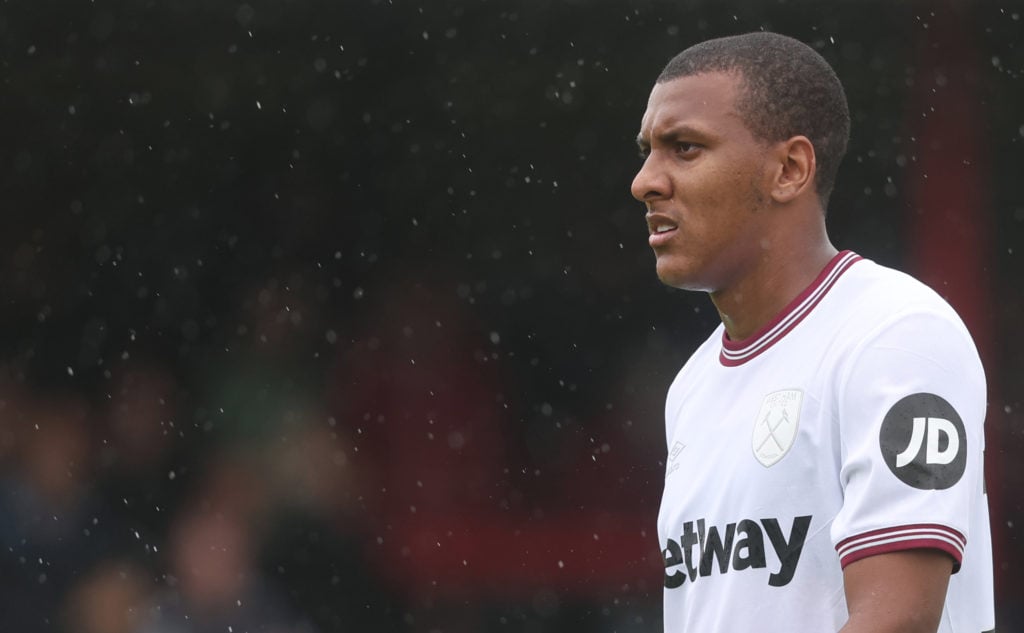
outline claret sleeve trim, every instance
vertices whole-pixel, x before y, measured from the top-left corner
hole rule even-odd
[[[954,559],[953,574],[958,571],[962,562],[966,539],[962,533],[946,526],[935,524],[917,524],[900,526],[875,530],[850,537],[838,543],[836,549],[843,569],[849,564],[860,559],[880,554],[911,549],[937,549],[947,553]]]

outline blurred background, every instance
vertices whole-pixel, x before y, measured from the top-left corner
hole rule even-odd
[[[919,275],[962,313],[979,345],[989,376],[987,483],[992,504],[1000,629],[1023,631],[1022,434],[1024,189],[1024,2],[772,1],[391,1],[11,0],[0,11],[0,116],[4,225],[0,235],[0,622],[4,630],[118,633],[402,631],[659,632],[662,572],[655,522],[664,465],[663,396],[677,369],[718,320],[707,297],[668,290],[655,277],[640,205],[627,192],[639,163],[634,142],[651,84],[670,56],[701,39],[765,28],[808,41],[833,64],[849,92],[854,132],[828,217],[835,245]]]

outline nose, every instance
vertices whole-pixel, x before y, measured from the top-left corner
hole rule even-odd
[[[631,186],[631,194],[637,200],[643,202],[653,199],[661,198],[669,196],[670,183],[665,173],[658,166],[656,155],[652,154],[647,157],[634,179]]]

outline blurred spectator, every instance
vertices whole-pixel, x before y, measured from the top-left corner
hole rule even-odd
[[[147,479],[160,479],[166,476],[164,461],[175,434],[176,414],[174,403],[179,385],[170,372],[155,363],[132,361],[119,366],[114,373],[108,410],[104,419],[107,442],[101,453],[103,467],[138,484]]]
[[[154,361],[133,359],[116,365],[112,373],[108,395],[97,421],[95,434],[99,439],[96,489],[113,505],[119,504],[127,509],[135,526],[144,528],[150,538],[162,538],[166,530],[167,508],[174,506],[182,487],[182,467],[175,462],[184,447],[181,439],[184,423],[179,417],[177,404],[182,386],[167,368]]]
[[[65,594],[76,580],[100,561],[135,546],[130,532],[96,494],[93,487],[95,451],[87,424],[88,408],[81,399],[49,393],[46,397],[22,397],[7,401],[4,421],[14,447],[12,462],[0,483],[0,608],[5,628],[20,631],[58,630],[57,616]]]
[[[144,569],[127,560],[113,558],[100,564],[92,571],[83,577],[76,587],[71,590],[63,612],[63,629],[71,633],[139,633],[145,621],[152,616],[149,611],[153,583]]]
[[[202,483],[198,499],[175,517],[169,536],[169,572],[166,577],[168,586],[156,596],[153,618],[142,626],[141,633],[223,633],[227,631],[274,633],[293,633],[311,631],[311,627],[293,613],[279,590],[259,571],[258,562],[262,522],[260,482],[252,471],[241,471],[232,465],[214,469],[208,481]]]
[[[297,510],[319,518],[337,518],[349,530],[361,530],[364,518],[359,509],[359,499],[368,492],[353,460],[353,449],[348,430],[339,428],[334,418],[312,413],[300,416],[303,421],[289,433],[267,447],[265,456],[268,468],[268,487],[275,503],[283,509]]]
[[[304,417],[304,425],[293,429],[289,436],[267,447],[266,454],[269,488],[276,510],[270,524],[263,556],[263,568],[285,588],[291,601],[307,613],[323,631],[391,632],[399,629],[401,613],[396,597],[381,581],[380,570],[373,568],[366,557],[366,544],[370,540],[369,523],[361,509],[360,499],[369,492],[353,458],[353,448],[346,430],[339,427],[334,419],[311,413]]]

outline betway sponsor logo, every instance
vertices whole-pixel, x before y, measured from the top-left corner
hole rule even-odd
[[[679,541],[670,538],[663,552],[666,570],[664,583],[666,588],[672,589],[682,586],[686,581],[695,582],[698,578],[711,576],[716,571],[721,574],[749,569],[764,569],[768,564],[765,547],[765,535],[773,548],[779,567],[768,576],[768,585],[775,587],[784,586],[791,581],[796,570],[812,517],[808,515],[794,518],[788,537],[774,517],[758,520],[747,519],[728,524],[723,528],[707,525],[704,519],[685,522]]]

